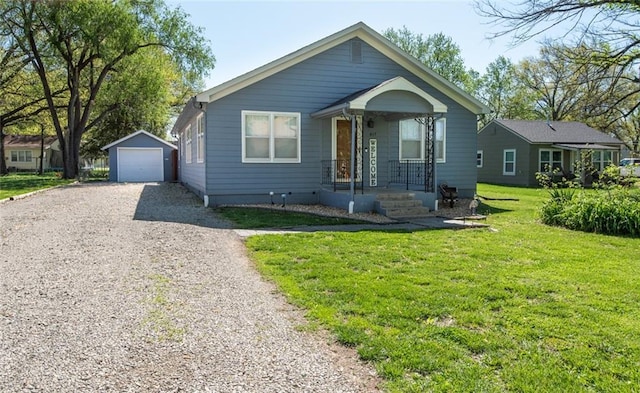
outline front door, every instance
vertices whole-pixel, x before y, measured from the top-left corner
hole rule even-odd
[[[346,181],[350,180],[351,162],[351,144],[352,140],[351,121],[342,119],[336,119],[335,130],[335,137],[334,141],[335,151],[334,158],[336,161],[337,181]]]
[[[352,139],[352,125],[351,120],[339,117],[332,118],[332,158],[335,164],[334,168],[335,178],[336,182],[349,182],[352,176],[351,171]],[[361,174],[363,169],[362,156],[362,131],[360,123],[356,132],[356,172],[356,176],[354,180],[357,182],[363,181]],[[357,116],[359,122],[361,122],[361,117]]]

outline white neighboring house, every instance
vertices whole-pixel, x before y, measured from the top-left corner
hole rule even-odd
[[[39,171],[40,161],[42,158],[44,171],[62,167],[62,155],[59,143],[56,136],[50,137],[44,137],[44,142],[39,135],[7,135],[4,140],[5,148],[5,162],[9,171]],[[41,148],[45,154],[41,157]]]

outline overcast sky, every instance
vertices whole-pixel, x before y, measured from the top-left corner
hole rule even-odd
[[[193,24],[204,28],[216,59],[216,66],[206,81],[207,89],[247,72],[361,21],[380,33],[390,26],[397,29],[406,26],[413,32],[428,35],[441,32],[450,37],[460,46],[465,65],[483,74],[487,65],[502,54],[516,63],[524,57],[537,55],[538,45],[535,41],[512,47],[510,37],[490,41],[487,36],[499,28],[491,25],[489,20],[476,15],[471,0],[374,1],[224,1],[202,0],[167,0],[170,5],[179,5],[189,14]]]

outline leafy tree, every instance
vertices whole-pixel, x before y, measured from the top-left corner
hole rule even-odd
[[[471,93],[475,92],[477,85],[476,84],[478,73],[470,69],[466,70],[459,46],[450,37],[440,33],[429,35],[425,37],[421,34],[411,32],[405,25],[402,28],[397,30],[390,28],[383,31],[383,35],[400,48],[417,59],[431,69],[449,81],[466,90]]]
[[[170,9],[161,0],[133,1],[87,0],[65,1],[7,0],[0,5],[0,13],[13,38],[27,57],[31,58],[31,65],[38,75],[57,136],[60,142],[64,161],[64,178],[72,178],[78,176],[80,142],[86,131],[94,127],[110,113],[120,107],[119,103],[98,107],[103,88],[128,58],[138,53],[154,48],[161,48],[168,56],[187,84],[195,84],[213,65],[214,59],[202,35],[202,31],[189,23],[185,14],[181,9]],[[53,78],[57,73],[62,73],[67,81],[64,96],[66,118],[60,115],[54,97]]]
[[[6,130],[27,124],[46,121],[42,115],[48,108],[37,80],[37,76],[30,67],[30,58],[24,56],[16,42],[9,37],[5,29],[0,29],[0,176],[8,173],[5,160],[5,144]],[[53,92],[54,97],[60,93],[59,89]]]
[[[101,147],[134,131],[142,129],[162,138],[166,136],[166,131],[172,112],[172,108],[184,104],[184,94],[194,94],[193,89],[183,85],[179,72],[175,68],[170,59],[160,48],[150,48],[149,50],[139,52],[122,62],[117,71],[112,74],[112,78],[106,83],[96,104],[97,111],[107,113],[99,123],[86,133],[81,150],[83,156],[95,158],[103,154]]]
[[[497,118],[502,119],[531,119],[535,118],[534,108],[535,106],[535,101],[531,95],[526,90],[517,77],[517,67],[513,64],[511,60],[503,56],[500,56],[486,67],[486,71],[480,80],[480,85],[478,93],[480,98],[491,108],[492,113],[483,119],[483,124],[487,123],[493,119]]]
[[[640,3],[636,0],[570,0],[510,1],[476,0],[475,5],[478,13],[491,19],[499,29],[493,36],[513,35],[516,43],[521,42],[553,32],[558,28],[566,28],[563,37],[566,43],[569,39],[574,39],[573,50],[565,52],[564,61],[583,67],[583,82],[590,84],[589,90],[599,92],[591,97],[591,102],[586,105],[583,115],[591,122],[599,124],[598,128],[622,133],[626,130],[636,129],[633,120],[640,106],[640,79],[633,70],[640,60],[640,31],[638,23],[640,12]],[[634,147],[632,132],[627,139],[628,143]],[[595,71],[597,78],[585,79],[584,75],[592,76]],[[603,91],[607,92],[603,95],[597,95]],[[636,147],[632,150],[640,154]],[[624,125],[625,120],[632,123]]]

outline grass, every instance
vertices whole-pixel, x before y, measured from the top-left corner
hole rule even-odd
[[[329,329],[342,344],[357,349],[359,356],[373,365],[384,380],[386,390],[393,392],[467,392],[471,391],[566,392],[608,391],[637,392],[640,385],[640,260],[640,239],[576,232],[540,224],[538,217],[539,208],[548,195],[544,190],[481,185],[478,191],[481,196],[518,198],[520,201],[486,201],[479,210],[489,215],[487,221],[494,230],[429,230],[413,232],[323,232],[249,237],[247,244],[260,271],[275,282],[292,302],[306,309],[311,322]]]
[[[0,176],[0,199],[3,199],[39,190],[61,185],[68,184],[75,180],[70,180],[60,179],[56,173],[51,172],[40,175],[25,173]]]
[[[225,207],[217,208],[216,211],[221,215],[234,223],[236,228],[246,229],[267,228],[289,228],[297,226],[314,225],[333,225],[356,224],[362,224],[364,221],[345,218],[328,217],[312,214],[298,212],[288,211],[278,206],[271,209],[265,208],[243,207]]]

